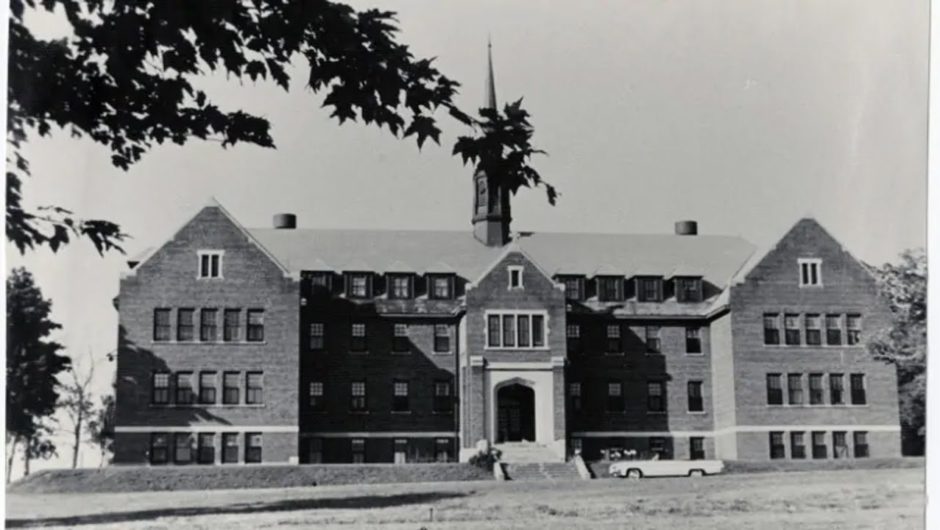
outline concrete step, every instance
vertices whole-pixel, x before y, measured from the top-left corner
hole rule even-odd
[[[509,480],[522,481],[535,481],[539,480],[560,481],[567,481],[582,480],[573,462],[559,463],[561,462],[544,462],[542,463],[514,463],[505,465],[506,473]]]
[[[507,443],[493,446],[501,453],[500,458],[502,462],[509,463],[525,463],[558,462],[560,457],[548,447],[532,443]]]

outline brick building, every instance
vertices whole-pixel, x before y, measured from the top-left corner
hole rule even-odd
[[[495,178],[474,174],[472,232],[299,229],[292,214],[276,215],[274,228],[246,229],[217,203],[208,204],[161,246],[134,261],[120,284],[115,463],[187,464],[452,461],[468,459],[480,440],[512,446],[523,440],[546,460],[561,460],[577,451],[592,459],[615,448],[684,459],[714,458],[743,460],[883,457],[901,454],[897,390],[894,368],[871,360],[864,346],[867,336],[885,325],[887,316],[870,273],[813,219],[800,220],[766,252],[739,238],[698,234],[695,222],[679,222],[673,235],[510,233],[510,197]],[[490,82],[488,104],[496,105]]]

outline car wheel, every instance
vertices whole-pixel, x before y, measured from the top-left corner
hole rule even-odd
[[[690,470],[689,475],[691,477],[701,477],[705,475],[704,471],[700,469],[692,469],[694,470]]]
[[[640,479],[642,476],[642,472],[638,469],[633,468],[628,470],[626,474],[626,478],[632,479],[637,480],[635,479]]]

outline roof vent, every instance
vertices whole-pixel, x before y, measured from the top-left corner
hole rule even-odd
[[[291,213],[280,213],[273,216],[273,227],[276,229],[296,229],[296,215]]]
[[[697,222],[693,220],[684,220],[675,222],[675,235],[693,236],[698,234],[698,229]]]

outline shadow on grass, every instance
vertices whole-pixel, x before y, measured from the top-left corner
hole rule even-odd
[[[147,520],[163,517],[187,517],[207,515],[245,514],[269,512],[279,512],[322,509],[364,509],[393,507],[431,502],[463,496],[467,493],[451,493],[430,492],[380,496],[367,496],[336,498],[298,499],[258,503],[243,503],[219,506],[179,508],[169,508],[122,512],[114,512],[62,517],[25,519],[6,519],[6,528],[20,528],[67,525],[106,524]]]

